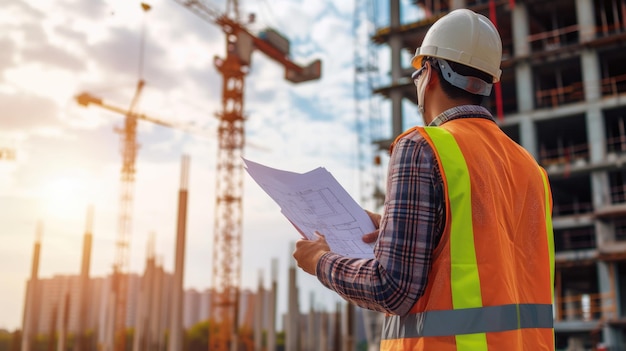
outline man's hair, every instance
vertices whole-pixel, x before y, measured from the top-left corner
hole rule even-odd
[[[489,96],[485,96],[471,93],[463,89],[457,87],[445,80],[441,71],[435,59],[431,57],[428,57],[423,60],[428,61],[437,73],[441,82],[442,89],[447,96],[452,99],[467,99],[476,105],[482,105],[487,102]],[[462,64],[450,61],[446,61],[454,72],[464,76],[469,76],[478,78],[488,83],[491,83],[493,78],[489,74]]]

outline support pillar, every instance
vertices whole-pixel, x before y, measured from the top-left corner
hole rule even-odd
[[[391,35],[389,40],[389,44],[391,56],[391,86],[393,87],[397,85],[399,81],[403,78],[401,62],[402,40],[400,35],[393,31],[401,25],[400,18],[400,0],[390,0],[390,23]],[[404,130],[403,126],[402,91],[397,89],[393,89],[390,93],[392,125],[392,139],[401,134]]]
[[[285,342],[286,350],[295,351],[300,351],[301,338],[300,333],[300,313],[298,297],[298,291],[296,279],[297,276],[296,271],[295,262],[291,259],[288,274],[288,303],[287,320],[288,322],[285,328],[286,333],[285,338]],[[295,249],[295,243],[292,243],[291,252]]]
[[[595,36],[595,27],[594,18],[595,16],[593,2],[592,0],[576,0],[576,6],[577,22],[579,26],[579,42],[584,43],[593,40]]]
[[[604,296],[600,302],[602,309],[602,314],[600,318],[606,321],[617,317],[615,311],[616,296],[615,293],[615,282],[617,281],[616,270],[614,264],[610,262],[598,261],[597,264],[599,291]],[[617,345],[619,332],[613,328],[607,323],[602,323],[602,333],[604,344],[609,345]]]
[[[528,112],[534,110],[534,91],[532,81],[532,69],[529,63],[525,62],[521,62],[515,67],[516,81],[516,96],[518,103],[518,108],[519,112]]]
[[[37,226],[36,238],[34,246],[31,270],[31,275],[26,287],[26,298],[23,319],[22,330],[21,351],[30,351],[34,349],[34,345],[32,343],[37,332],[36,321],[39,314],[39,303],[40,297],[38,293],[39,287],[39,280],[38,276],[40,256],[41,246],[41,239],[43,231],[43,225],[40,221]]]
[[[453,10],[464,8],[466,8],[466,1],[464,0],[450,0],[450,9]]]
[[[175,264],[172,289],[172,297],[168,344],[168,351],[176,351],[183,349],[184,339],[183,316],[184,288],[183,284],[184,278],[184,265],[185,257],[187,206],[189,177],[189,167],[190,159],[188,155],[182,157],[181,172],[181,179],[178,202],[177,231],[176,235]]]
[[[276,305],[277,291],[278,263],[277,259],[272,259],[271,264],[271,288],[269,294],[268,312],[269,314],[268,322],[267,343],[267,351],[276,351]]]
[[[520,144],[539,162],[539,156],[537,151],[536,128],[533,120],[526,116],[521,120],[520,125]]]
[[[528,39],[529,33],[529,28],[528,23],[529,23],[526,3],[520,2],[512,9],[512,22],[513,38],[514,56],[518,58],[521,57],[527,57],[530,53],[530,47]]]

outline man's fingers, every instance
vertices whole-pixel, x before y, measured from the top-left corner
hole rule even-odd
[[[366,243],[373,243],[377,240],[379,233],[378,229],[377,231],[363,235],[362,240]]]

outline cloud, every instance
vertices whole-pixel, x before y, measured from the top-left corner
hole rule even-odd
[[[14,94],[0,94],[0,105],[2,109],[0,120],[0,129],[6,132],[11,131],[32,131],[37,128],[54,127],[58,124],[57,116],[58,112],[58,107],[49,99],[38,96],[34,96],[29,94],[16,93]]]

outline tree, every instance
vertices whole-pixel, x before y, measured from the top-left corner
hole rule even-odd
[[[205,351],[208,349],[209,331],[209,321],[205,321],[196,324],[187,330],[185,337],[184,350],[189,351]]]
[[[0,330],[0,351],[9,351],[11,346],[13,337],[11,333],[6,330]]]

